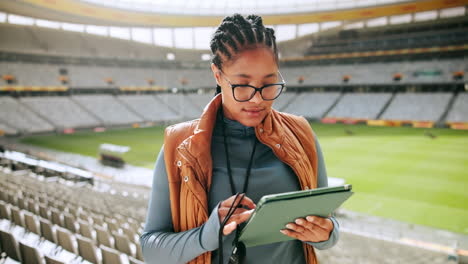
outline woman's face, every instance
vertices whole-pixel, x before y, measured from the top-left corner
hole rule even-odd
[[[265,85],[280,82],[281,80],[279,76],[277,63],[271,50],[267,48],[256,48],[245,50],[238,54],[236,60],[233,62],[226,61],[223,65],[223,70],[221,73],[213,63],[212,69],[217,82],[222,87],[222,96],[224,115],[231,120],[235,120],[248,127],[254,127],[261,123],[265,117],[271,110],[273,101],[264,101],[258,91],[249,101],[243,102],[239,102],[234,99],[232,89],[230,84],[246,85],[247,84],[259,88]]]

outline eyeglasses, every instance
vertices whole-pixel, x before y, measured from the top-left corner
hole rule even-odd
[[[226,78],[224,73],[222,72],[224,79],[228,82],[232,89],[234,99],[239,102],[245,102],[251,100],[255,96],[256,92],[259,92],[263,100],[270,101],[274,100],[278,98],[285,86],[285,82],[279,70],[278,73],[281,78],[281,82],[279,83],[268,84],[258,88],[254,86],[248,85],[233,84]]]

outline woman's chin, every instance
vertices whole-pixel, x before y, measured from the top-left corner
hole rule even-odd
[[[260,124],[263,120],[265,116],[265,114],[263,113],[258,113],[251,115],[253,114],[247,113],[243,114],[237,121],[245,126],[250,127],[255,127]]]

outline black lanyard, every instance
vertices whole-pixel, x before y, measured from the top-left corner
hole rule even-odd
[[[247,191],[255,152],[257,144],[257,140],[255,136],[254,140],[254,144],[247,169],[243,187],[242,194],[236,193],[231,167],[227,139],[226,127],[224,119],[224,115],[222,105],[220,109],[222,119],[223,137],[227,168],[230,184],[232,195],[236,194],[234,201],[229,210],[229,211],[220,227],[218,243],[219,245],[218,249],[218,253],[219,263],[223,263],[223,251],[222,234],[224,226],[240,204],[245,195]],[[238,225],[236,229],[236,235],[233,244],[234,247],[228,263],[244,263],[246,254],[246,250],[245,245],[241,242],[237,242],[240,234],[240,226]],[[237,199],[240,195],[240,200],[236,203]]]
[[[229,152],[227,141],[227,137],[225,121],[223,120],[222,120],[223,134],[223,139],[225,152],[227,168],[230,184],[232,195],[236,194],[236,192],[233,178],[232,173],[230,161]],[[251,172],[254,156],[257,144],[257,140],[255,136],[254,143],[254,145],[251,154],[248,166],[246,172],[246,176],[244,182],[242,193],[246,194],[248,187],[249,179]],[[221,109],[221,113],[223,114],[222,110],[222,106]],[[222,115],[222,117],[224,120],[224,115]]]

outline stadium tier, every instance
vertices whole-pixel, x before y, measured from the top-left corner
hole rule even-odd
[[[163,121],[172,121],[180,119],[179,115],[175,111],[170,109],[169,106],[161,102],[156,96],[146,95],[121,95],[116,98],[125,104],[129,108],[139,115],[146,121],[156,122]]]
[[[66,55],[90,57],[100,57],[123,58],[144,59],[165,60],[167,52],[174,52],[172,48],[154,47],[156,46],[146,44],[106,37],[83,33],[29,26],[15,25],[0,23],[0,34],[9,38],[3,38],[0,42],[0,50],[4,51],[28,53],[35,53],[53,55]],[[178,50],[178,59],[195,60],[200,60],[201,56],[205,51]]]
[[[446,119],[447,122],[468,122],[468,94],[466,93],[461,93],[459,94],[458,94],[453,105],[453,106]]]
[[[167,88],[175,87],[182,89],[215,88],[215,84],[208,66],[204,69],[186,69],[172,70],[160,68],[152,68],[130,67],[124,66],[116,67],[89,65],[62,65],[15,62],[0,62],[0,75],[5,76],[14,76],[14,83],[3,77],[0,86],[52,86],[65,85],[76,89],[85,88],[128,87],[132,86],[139,87],[157,85]],[[282,67],[281,71],[288,86],[298,86],[343,85],[343,76],[349,76],[348,84],[378,85],[390,84],[417,84],[450,83],[455,82],[453,76],[455,72],[465,71],[468,66],[468,59],[446,59],[444,60],[432,60],[408,62],[374,63],[355,65],[333,65],[290,67]],[[63,84],[60,80],[61,76],[66,77],[67,83]],[[397,81],[394,80],[395,74],[399,74],[401,78]],[[65,75],[60,74],[61,71],[66,71]],[[302,75],[302,81],[298,81]]]
[[[2,96],[0,99],[0,110],[2,114],[0,117],[1,124],[5,124],[14,129],[18,130],[18,132],[31,133],[51,131],[55,129],[53,126],[28,108],[24,106],[21,102],[11,97],[6,96]]]
[[[468,59],[451,59],[449,60],[429,60],[405,62],[406,61],[382,63],[350,64],[346,64],[320,65],[282,68],[281,70],[287,84],[297,86],[343,85],[343,76],[349,76],[348,84],[358,84],[367,85],[374,84],[389,85],[397,83],[404,83],[408,84],[415,83],[425,83],[429,84],[434,83],[453,83],[453,73],[457,71],[464,71],[468,66]],[[400,74],[402,78],[398,81],[394,80],[394,74]],[[300,83],[299,76],[302,76]]]
[[[9,249],[7,253],[9,257],[22,263],[43,263],[43,258],[61,259],[62,263],[142,263],[143,259],[138,235],[142,232],[143,222],[145,217],[148,196],[147,192],[127,194],[115,189],[109,190],[110,185],[102,184],[101,188],[70,184],[56,178],[46,178],[38,174],[33,173],[28,170],[12,171],[1,169],[0,174],[0,241],[4,247]],[[110,254],[117,260],[121,259],[125,262],[117,262],[108,260]],[[23,245],[28,245],[29,251],[25,249]]]
[[[468,164],[464,154],[468,125],[468,0],[433,0],[421,1],[387,0],[374,1],[362,0],[299,0],[295,3],[271,5],[271,1],[185,1],[187,6],[175,14],[167,13],[148,1],[143,5],[137,1],[105,0],[100,5],[98,0],[36,1],[17,0],[0,3],[0,124],[0,264],[33,263],[58,264],[144,264],[140,238],[145,227],[154,173],[154,159],[164,143],[164,128],[172,124],[198,118],[213,97],[217,83],[211,68],[211,47],[232,52],[231,56],[221,54],[222,70],[234,83],[267,87],[267,73],[259,80],[255,71],[228,71],[245,50],[262,46],[245,45],[239,33],[249,42],[262,39],[258,22],[252,20],[254,35],[240,31],[233,34],[235,19],[225,25],[225,33],[212,36],[222,14],[256,12],[276,31],[274,36],[265,31],[264,41],[271,44],[279,70],[286,83],[283,93],[272,103],[275,110],[305,117],[321,140],[321,147],[326,157],[329,183],[335,180],[356,186],[354,198],[334,213],[340,225],[340,239],[331,249],[315,251],[319,262],[332,264],[377,263],[432,263],[437,264],[468,263],[466,212],[463,174]],[[192,4],[203,8],[189,17]],[[124,2],[132,3],[136,9],[127,11]],[[385,128],[372,126],[396,126],[400,128]],[[254,75],[244,79],[239,76]]]
[[[386,104],[388,103],[392,96],[392,94],[388,93],[350,93],[343,96],[339,102],[327,115],[327,117],[353,118],[358,119],[377,119]]]
[[[381,119],[390,120],[407,120],[430,121],[436,122],[441,118],[449,103],[449,102],[453,95],[449,93],[426,93],[424,94],[410,93],[404,94],[397,94],[381,117]]]
[[[80,105],[90,113],[99,119],[103,124],[108,125],[116,125],[133,123],[137,122],[141,122],[144,120],[130,109],[120,102],[119,102],[115,96],[107,95],[78,95],[71,97],[76,103]]]
[[[306,55],[352,52],[401,49],[422,48],[465,44],[468,40],[468,23],[458,20],[450,20],[440,23],[422,23],[418,24],[390,26],[382,30],[369,28],[344,30],[324,36],[319,36],[311,45]]]
[[[169,123],[198,118],[204,107],[212,97],[212,94],[177,94],[159,93],[157,94],[129,95],[86,95],[21,97],[17,99],[7,96],[0,97],[0,110],[4,113],[0,118],[0,123],[5,134],[24,134],[51,131],[62,131],[68,128],[92,128],[102,126],[117,126],[138,124],[146,122]],[[303,116],[310,120],[330,119],[347,120],[366,120],[423,121],[427,121],[433,124],[458,123],[467,122],[468,111],[467,106],[468,102],[466,93],[372,93],[306,92],[284,92],[273,106],[276,110]]]
[[[298,95],[294,102],[289,104],[283,111],[294,114],[303,116],[310,119],[318,119],[322,118],[327,111],[336,103],[340,96],[340,93],[331,92],[329,93],[313,93],[310,92],[306,93],[302,93]]]
[[[183,96],[176,94],[161,94],[157,95],[158,99],[170,107],[177,110],[180,114],[185,120],[198,118],[202,114],[202,109],[193,101],[188,96],[184,95]]]
[[[446,264],[457,263],[449,257],[450,253],[445,250],[419,247],[419,246],[399,241],[386,240],[378,237],[370,238],[366,235],[343,232],[339,243],[334,247],[329,250],[319,251],[317,253],[323,263],[339,263],[348,264],[357,263],[364,264],[383,263],[388,264],[407,263],[422,264],[426,263],[439,264]]]
[[[69,97],[57,96],[44,96],[42,97],[25,97],[19,99],[19,103],[32,110],[38,115],[52,124],[58,129],[70,128],[93,127],[99,126],[101,122],[83,109]]]

